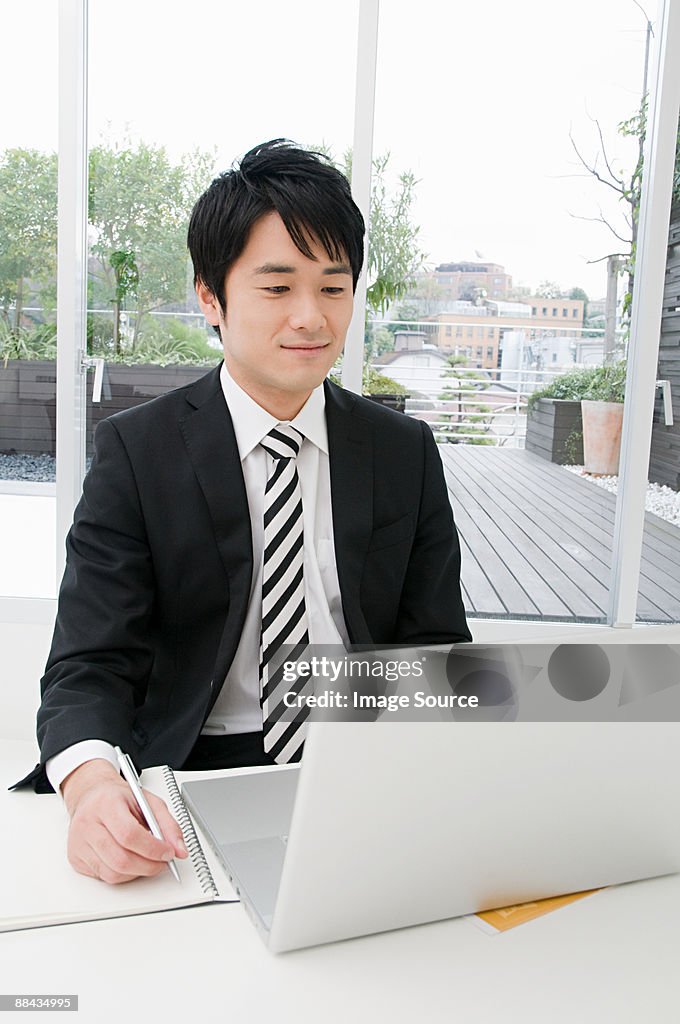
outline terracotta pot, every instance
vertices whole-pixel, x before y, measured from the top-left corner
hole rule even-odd
[[[583,400],[581,403],[582,411],[584,459],[584,468],[586,472],[598,475],[618,475],[623,413],[623,403]]]

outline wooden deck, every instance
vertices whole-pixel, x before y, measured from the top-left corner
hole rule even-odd
[[[616,495],[526,451],[482,446],[443,445],[439,446],[461,543],[463,599],[470,616],[598,622],[606,621]],[[680,622],[680,529],[647,512],[645,526],[637,619],[649,622]]]

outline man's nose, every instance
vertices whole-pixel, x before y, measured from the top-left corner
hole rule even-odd
[[[306,330],[312,332],[317,331],[326,326],[326,319],[322,307],[320,298],[314,295],[306,294],[301,294],[297,296],[289,316],[289,323],[294,330]]]

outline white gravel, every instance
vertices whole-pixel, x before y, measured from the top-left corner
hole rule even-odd
[[[673,525],[680,526],[680,493],[667,486],[656,483],[648,483],[645,506],[646,510],[658,516]],[[617,493],[618,481],[618,476],[595,476],[585,472],[583,466],[564,466],[564,468],[576,474],[613,493]]]

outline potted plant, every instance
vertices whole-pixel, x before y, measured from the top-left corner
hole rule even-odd
[[[621,362],[614,365],[601,368],[597,371],[590,389],[583,397],[581,402],[583,426],[584,468],[586,472],[598,475],[617,475],[619,466],[626,372],[625,362]]]
[[[625,361],[613,365],[572,371],[555,378],[550,385],[533,393],[528,400],[527,449],[533,450],[530,441],[532,419],[540,419],[541,404],[547,401],[571,403],[569,411],[573,424],[567,434],[566,422],[562,422],[558,443],[563,457],[552,458],[559,462],[578,462],[578,434],[582,436],[582,457],[585,471],[597,475],[615,475],[618,471],[626,371]],[[580,425],[575,416],[576,410],[580,411]]]

